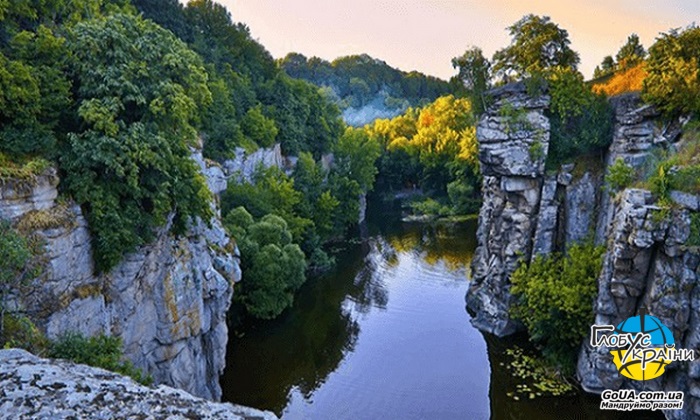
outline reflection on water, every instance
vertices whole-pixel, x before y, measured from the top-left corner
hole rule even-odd
[[[230,338],[225,375],[221,382],[224,400],[273,411],[287,419],[377,419],[381,418],[476,419],[559,419],[564,412],[571,418],[619,418],[597,410],[598,400],[594,397],[580,396],[516,402],[505,395],[514,388],[513,379],[501,364],[504,351],[513,342],[484,336],[471,326],[464,304],[469,264],[475,247],[476,220],[457,225],[388,224],[389,217],[382,215],[379,227],[370,225],[364,242],[348,243],[337,255],[338,267],[323,278],[310,279],[298,293],[294,306],[276,320],[250,323],[241,330],[242,336]]]

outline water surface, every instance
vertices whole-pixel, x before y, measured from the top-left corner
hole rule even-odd
[[[484,335],[470,325],[464,302],[468,281],[468,268],[475,246],[476,220],[460,224],[434,225],[399,223],[395,216],[379,216],[379,227],[371,227],[364,240],[344,245],[337,255],[338,267],[326,276],[309,280],[298,293],[293,307],[273,321],[247,323],[229,341],[227,369],[222,380],[224,400],[273,411],[285,419],[580,419],[621,418],[626,415],[600,412],[599,399],[579,393],[569,397],[543,398],[532,401],[515,401],[506,395],[517,383],[504,365],[504,351],[522,338],[502,340]]]

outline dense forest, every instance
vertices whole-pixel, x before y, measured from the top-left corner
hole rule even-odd
[[[299,53],[291,53],[279,61],[280,67],[290,76],[308,81],[323,88],[323,92],[341,109],[345,121],[352,126],[362,126],[378,118],[390,118],[398,115],[410,107],[424,106],[441,96],[450,93],[457,85],[451,85],[444,81],[415,71],[407,73],[391,67],[387,63],[364,54],[337,58],[331,62],[315,57],[308,58]]]

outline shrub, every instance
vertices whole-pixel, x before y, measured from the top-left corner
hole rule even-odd
[[[622,158],[618,158],[609,168],[608,172],[605,177],[605,182],[610,193],[619,191],[627,187],[632,183],[635,172],[633,168],[627,165]]]
[[[30,319],[25,316],[18,314],[6,314],[2,319],[2,327],[0,330],[0,348],[22,348],[34,354],[41,355],[45,352],[48,343],[45,337]]]
[[[522,263],[511,277],[511,292],[516,300],[510,311],[513,317],[522,321],[527,328],[531,341],[542,348],[544,356],[552,363],[569,372],[573,371],[577,352],[593,321],[593,302],[597,291],[596,280],[602,265],[604,247],[595,247],[589,244],[572,246],[566,256],[556,254],[548,256],[537,256],[530,265]]]
[[[75,362],[105,369],[128,376],[140,383],[148,386],[154,381],[149,375],[144,375],[140,369],[134,368],[130,361],[123,361],[122,343],[120,338],[103,335],[99,335],[88,338],[78,333],[67,333],[51,343],[49,347],[49,357],[69,360]]]

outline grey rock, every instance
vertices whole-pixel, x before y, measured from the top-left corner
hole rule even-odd
[[[545,95],[535,98],[528,97],[524,84],[512,84],[489,92],[495,102],[480,119],[477,128],[477,139],[479,143],[481,170],[484,177],[482,190],[483,202],[479,215],[477,238],[478,244],[472,264],[472,278],[466,299],[469,310],[474,314],[472,322],[477,328],[501,336],[508,335],[523,327],[509,317],[509,310],[512,300],[509,277],[523,258],[530,259],[537,227],[541,225],[540,242],[552,244],[552,240],[548,238],[546,219],[539,223],[537,219],[551,217],[551,208],[549,213],[539,211],[539,203],[543,188],[544,162],[548,149],[549,135],[549,122],[543,113],[550,99]],[[502,116],[500,110],[507,103],[519,116],[515,120]],[[553,199],[556,186],[550,183],[544,188]],[[538,244],[542,248],[548,245]]]
[[[218,379],[225,366],[225,351],[228,338],[226,316],[233,293],[232,284],[241,279],[240,253],[216,216],[207,225],[200,220],[191,220],[187,234],[177,237],[169,233],[170,223],[157,231],[153,242],[128,255],[109,273],[95,274],[89,230],[79,207],[70,205],[66,211],[69,216],[64,224],[35,232],[44,242],[46,264],[43,276],[35,281],[30,293],[17,297],[13,305],[27,312],[51,339],[67,332],[80,332],[84,334],[110,333],[122,338],[125,356],[137,367],[152,375],[156,382],[177,387],[199,396],[216,400],[222,395]],[[53,200],[57,196],[55,171],[50,171],[21,193],[16,182],[5,183],[1,188],[0,217],[17,220],[31,211],[52,211],[58,207]],[[221,168],[203,158],[200,149],[192,149],[192,156],[215,194],[226,187]],[[212,206],[218,216],[217,199]]]
[[[13,179],[0,181],[0,219],[15,221],[31,211],[35,211],[46,210],[52,208],[57,197],[58,193],[56,188],[59,182],[56,169],[50,166],[44,173],[27,180],[21,180]]]
[[[216,403],[195,397],[183,391],[166,386],[148,387],[141,385],[126,377],[105,370],[60,360],[41,359],[23,350],[0,350],[0,419],[46,419],[69,418],[109,419],[118,418],[154,418],[185,419],[195,417],[199,419],[278,419],[273,413],[227,403]]]
[[[674,190],[670,192],[670,196],[671,200],[683,207],[693,211],[697,211],[700,210],[700,198],[696,195],[691,194],[682,192],[680,191]]]

